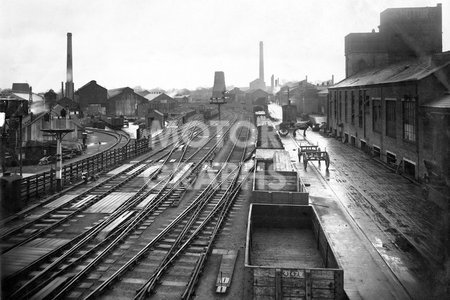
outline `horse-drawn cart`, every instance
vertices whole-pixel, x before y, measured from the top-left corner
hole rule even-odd
[[[283,122],[279,125],[279,129],[278,133],[283,137],[288,135],[289,132],[292,132],[294,138],[295,138],[297,129],[298,130],[303,130],[303,136],[306,136],[306,130],[313,125],[311,121],[302,121],[300,122]]]

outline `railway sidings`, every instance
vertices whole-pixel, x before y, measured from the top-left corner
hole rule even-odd
[[[144,298],[156,292],[177,298],[190,298],[193,294],[201,272],[212,250],[213,243],[250,172],[251,165],[243,163],[249,152],[247,146],[250,130],[230,118],[229,122],[220,127],[208,125],[208,136],[194,123],[180,130],[176,139],[169,137],[151,152],[128,161],[104,174],[99,179],[80,186],[70,192],[35,207],[4,222],[4,227],[1,232],[3,269],[2,276],[4,296],[8,299],[49,298],[92,298],[117,296]],[[176,282],[177,289],[172,286],[169,292],[165,290],[170,282]],[[225,157],[219,158],[221,152],[222,148],[228,150]],[[245,146],[235,147],[239,140],[245,141]],[[231,128],[238,128],[231,132],[237,137],[229,138]]]

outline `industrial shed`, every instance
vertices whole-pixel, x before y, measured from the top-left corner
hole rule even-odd
[[[126,87],[121,88],[108,90],[108,94],[107,107],[106,111],[108,115],[121,116],[131,117],[135,117],[137,113],[138,105],[145,103],[148,101],[146,98],[134,92],[133,88]]]

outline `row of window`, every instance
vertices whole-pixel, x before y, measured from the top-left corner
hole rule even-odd
[[[412,161],[405,158],[398,160],[396,154],[388,150],[383,151],[386,158],[385,162],[389,165],[397,168],[398,170],[400,168],[405,174],[414,178],[415,178],[416,167],[416,163]],[[380,147],[372,144],[372,155],[377,158],[382,159],[382,152]],[[353,135],[351,135],[349,140],[349,134],[345,132],[343,142],[349,142],[352,146],[356,147],[356,137]],[[367,152],[371,148],[367,144],[365,140],[361,139],[359,141],[361,150]]]
[[[372,130],[378,133],[382,133],[382,129],[383,113],[385,116],[385,135],[396,139],[397,135],[397,103],[396,99],[385,99],[384,113],[381,99],[373,98],[371,101],[365,90],[359,90],[356,96],[354,90],[349,93],[346,91],[334,91],[333,98],[330,102],[330,116],[334,116],[334,119],[339,123],[349,123],[348,112],[349,101],[350,103],[350,124],[355,126],[355,110],[358,109],[358,126],[361,128],[366,125],[364,116],[369,114],[370,104],[372,101]],[[415,99],[405,95],[402,99],[402,108],[401,112],[402,128],[402,136],[404,140],[411,142],[416,142],[416,103]],[[354,105],[358,96],[358,106]]]

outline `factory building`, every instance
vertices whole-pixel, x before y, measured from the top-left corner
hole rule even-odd
[[[108,115],[118,116],[122,116],[134,118],[137,114],[138,105],[145,103],[149,100],[134,92],[133,88],[127,87],[122,88],[107,90],[108,97],[106,111]]]
[[[450,52],[442,52],[442,34],[441,4],[433,8],[424,8],[388,9],[381,14],[380,34],[359,34],[360,40],[352,33],[345,38],[346,48],[346,79],[329,88],[328,107],[328,125],[331,133],[349,144],[370,152],[374,156],[414,179],[431,179],[436,183],[448,181],[450,174],[450,151],[448,147],[450,140],[450,98],[448,93],[450,86]],[[357,53],[352,50],[363,45],[369,35],[374,37],[364,47],[366,52]],[[419,31],[417,23],[422,27]]]
[[[267,106],[269,102],[269,98],[270,94],[261,89],[258,89],[254,90],[250,90],[245,93],[245,102],[247,106],[253,106],[253,110],[258,111],[256,110],[261,110],[267,112]]]
[[[160,93],[159,95],[150,100],[148,100],[149,102],[149,108],[158,110],[161,112],[166,113],[170,112],[178,106],[178,102],[175,99],[164,93]]]
[[[106,115],[107,102],[108,94],[107,89],[100,85],[94,80],[92,80],[83,86],[79,88],[75,94],[80,106],[80,108],[86,116],[99,115]]]
[[[57,104],[56,103],[58,98],[58,94],[52,89],[51,89],[45,93],[44,94],[44,98],[45,104],[48,108],[52,107]]]
[[[305,117],[312,114],[326,115],[327,103],[328,88],[334,84],[334,78],[317,84],[309,83],[306,77],[306,79],[294,84],[290,84],[283,87],[275,94],[275,101],[281,105],[291,104],[296,106],[297,114]]]
[[[345,37],[346,77],[349,77],[365,69],[376,67],[385,66],[402,61],[442,52],[442,7],[439,3],[436,7],[406,8],[391,8],[387,9],[380,14],[380,21],[379,32],[372,31],[371,33],[350,33]]]

